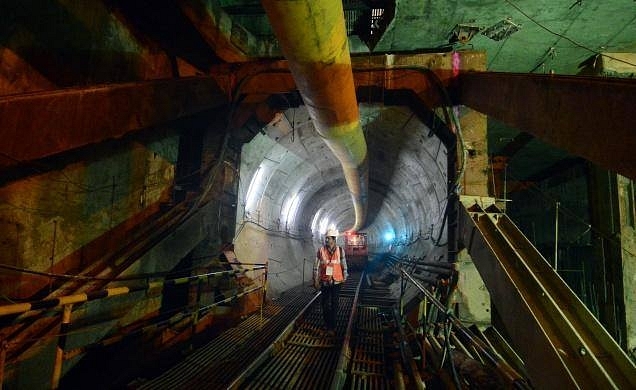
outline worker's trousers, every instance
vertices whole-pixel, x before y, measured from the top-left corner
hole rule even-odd
[[[335,330],[336,326],[336,317],[338,309],[340,289],[341,289],[341,284],[321,284],[321,302],[322,312],[326,328],[329,330]]]

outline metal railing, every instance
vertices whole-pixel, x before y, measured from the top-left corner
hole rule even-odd
[[[480,339],[474,336],[470,330],[440,301],[436,298],[434,294],[426,288],[415,278],[402,268],[400,271],[403,278],[409,282],[425,295],[426,299],[442,313],[445,320],[445,333],[447,338],[446,345],[444,349],[445,354],[450,351],[448,345],[451,331],[451,327],[478,352],[479,356],[483,357],[486,363],[498,370],[502,377],[506,379],[510,386],[517,389],[531,389],[531,387],[523,377],[514,369],[495,351],[488,345]],[[449,355],[449,361],[452,369],[454,370],[454,363]],[[443,357],[443,362],[446,356]]]
[[[182,285],[197,282],[197,301],[191,309],[184,313],[179,314],[179,320],[190,320],[194,327],[199,320],[200,315],[221,304],[232,302],[241,297],[262,290],[263,298],[260,303],[261,309],[261,315],[267,280],[267,264],[230,263],[234,266],[252,265],[252,268],[245,268],[203,273],[186,277],[140,283],[134,280],[129,281],[137,284],[130,286],[120,286],[54,298],[33,301],[0,306],[0,317],[28,313],[50,316],[50,310],[62,309],[60,313],[61,324],[59,334],[55,335],[58,339],[54,357],[53,373],[51,380],[51,389],[58,389],[61,377],[63,362],[85,352],[92,347],[110,345],[123,339],[125,335],[118,335],[68,351],[65,350],[67,338],[71,324],[73,305],[144,291],[156,292],[168,286]],[[261,284],[256,287],[242,289],[233,293],[230,297],[216,301],[211,304],[200,306],[201,291],[201,283],[217,277],[244,275],[248,272],[263,270]],[[5,368],[8,353],[12,344],[11,340],[0,340],[0,389],[2,389],[5,377]],[[175,321],[172,320],[163,320],[153,324],[151,319],[151,325],[142,328],[152,327],[156,329],[158,324],[167,326]],[[26,318],[18,318],[15,322],[33,320],[33,315]]]

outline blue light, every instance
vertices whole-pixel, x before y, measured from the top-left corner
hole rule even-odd
[[[395,235],[393,231],[389,231],[385,233],[384,234],[384,240],[387,241],[392,241],[395,237]]]

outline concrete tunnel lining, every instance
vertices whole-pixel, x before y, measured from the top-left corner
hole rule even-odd
[[[260,134],[242,148],[235,248],[237,256],[245,261],[269,261],[275,275],[270,278],[270,292],[275,295],[304,280],[308,280],[316,248],[321,243],[323,234],[317,224],[312,228],[316,213],[320,212],[318,220],[325,218],[342,232],[355,220],[354,211],[339,163],[326,146],[312,124],[306,121],[307,116],[305,106],[286,110],[278,122],[265,126]],[[442,233],[441,242],[445,242],[444,214],[447,195],[447,153],[444,145],[407,107],[372,104],[360,104],[359,109],[369,146],[369,223],[362,231],[368,233],[369,251],[378,253],[388,251],[398,255],[424,256],[435,247],[434,240]],[[268,179],[261,183],[264,187],[256,192],[258,209],[244,212],[250,184],[259,168],[264,166],[268,167]],[[297,212],[286,221],[285,206],[294,196],[298,197]],[[383,237],[389,228],[393,230],[396,238],[389,243]]]

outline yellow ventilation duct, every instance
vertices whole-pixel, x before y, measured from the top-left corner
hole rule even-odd
[[[360,124],[343,11],[341,0],[262,0],[263,5],[286,58],[297,86],[317,130],[341,163],[347,184],[353,200],[356,220],[352,230],[360,230],[366,222],[368,186],[368,167],[366,142]]]

